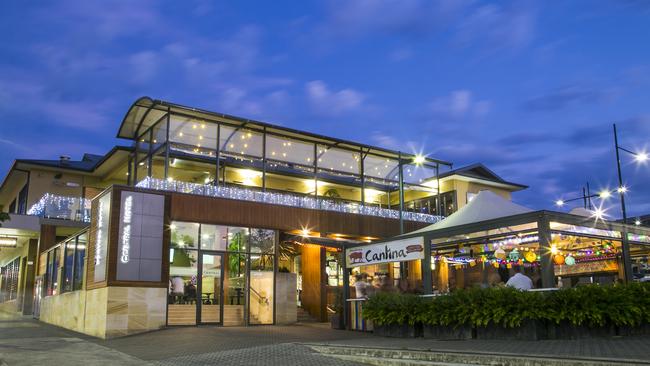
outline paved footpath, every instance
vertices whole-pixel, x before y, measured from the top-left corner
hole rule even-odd
[[[29,318],[0,313],[0,366],[33,365],[75,366],[80,365],[125,365],[130,366],[151,365],[265,365],[361,366],[359,363],[323,356],[303,344],[338,344],[374,348],[414,349],[453,352],[508,354],[568,358],[578,357],[593,358],[650,360],[650,338],[621,338],[572,341],[434,341],[419,339],[396,339],[377,337],[370,334],[333,330],[323,324],[309,324],[290,326],[262,326],[225,328],[215,327],[180,327],[110,340],[101,340],[42,323]]]

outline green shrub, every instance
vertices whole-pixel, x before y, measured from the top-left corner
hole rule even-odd
[[[439,325],[456,327],[467,325],[482,327],[497,325],[504,327],[517,327],[530,320],[542,320],[557,323],[567,323],[578,326],[602,327],[607,325],[624,326],[637,326],[644,323],[650,323],[650,283],[633,283],[625,285],[605,286],[591,285],[545,293],[521,291],[511,288],[477,288],[456,290],[448,295],[431,298],[423,298],[413,295],[389,294],[381,293],[371,297],[364,307],[364,317],[380,324],[411,324],[419,323],[435,326]]]

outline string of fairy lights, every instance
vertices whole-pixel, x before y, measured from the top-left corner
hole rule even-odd
[[[227,186],[218,186],[170,180],[165,180],[147,177],[138,183],[137,187],[157,190],[178,192],[206,196],[232,199],[311,209],[315,209],[388,218],[399,219],[400,211],[372,206],[365,206],[353,203],[341,202],[323,198],[317,198],[286,193],[268,192],[244,188]],[[404,220],[431,223],[439,222],[443,217],[421,213],[402,211]]]
[[[306,166],[307,169],[318,166],[320,172],[326,172],[331,175],[348,177],[361,174],[361,163],[363,159],[365,177],[369,182],[397,185],[398,175],[396,171],[399,164],[397,160],[368,155],[362,159],[360,153],[345,150],[319,144],[305,143],[271,135],[267,135],[266,159]],[[230,127],[220,126],[223,132],[217,142],[215,125],[199,121],[185,121],[171,120],[175,131],[171,134],[170,141],[175,150],[187,153],[211,157],[215,157],[217,143],[221,146],[220,153],[238,160],[252,162],[259,159],[264,155],[262,139],[263,134],[249,130],[238,130]],[[424,177],[420,164],[412,166],[405,165],[404,178],[413,180],[412,184],[424,184],[428,177]],[[272,168],[276,163],[270,162]],[[314,146],[317,150],[314,157]]]
[[[77,197],[62,196],[49,193],[45,193],[36,203],[31,206],[27,212],[27,215],[52,218],[69,219],[86,222],[90,222],[90,216],[91,200]]]
[[[463,246],[459,248],[457,253],[452,256],[435,253],[432,257],[435,261],[461,267],[466,266],[472,267],[478,264],[492,265],[496,268],[504,265],[510,267],[514,265],[529,267],[540,267],[541,257],[538,245],[539,237],[535,235],[526,235],[492,241],[480,245],[481,252],[477,253]],[[610,240],[593,240],[587,247],[573,248],[569,245],[563,245],[561,249],[558,244],[561,241],[575,245],[581,245],[583,239],[569,236],[562,234],[552,233],[552,243],[550,250],[551,258],[555,265],[573,266],[579,263],[616,259],[620,254],[619,250]]]

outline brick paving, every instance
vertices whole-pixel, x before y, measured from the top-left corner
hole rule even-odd
[[[325,324],[309,324],[290,326],[262,326],[229,328],[215,327],[180,327],[110,340],[101,340],[49,325],[24,317],[4,315],[0,313],[0,366],[4,361],[8,366],[44,364],[65,365],[159,365],[289,365],[360,366],[355,362],[322,356],[312,350],[304,344],[330,344],[374,348],[388,348],[470,353],[505,354],[522,356],[539,356],[565,358],[591,358],[629,360],[637,360],[650,364],[650,337],[598,338],[585,340],[511,341],[483,340],[461,341],[438,341],[419,339],[399,339],[379,337],[366,333],[332,330]]]
[[[530,341],[496,340],[435,341],[420,338],[414,339],[404,339],[373,336],[343,341],[332,341],[318,342],[318,344],[326,344],[373,348],[386,348],[448,352],[475,353],[526,356],[570,358],[616,359],[620,360],[641,361],[650,364],[650,336],[581,339],[577,340],[552,340]]]

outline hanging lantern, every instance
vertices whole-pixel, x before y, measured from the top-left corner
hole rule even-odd
[[[494,256],[499,259],[505,259],[506,257],[506,253],[502,248],[498,248],[494,253]]]
[[[493,262],[493,264],[494,268],[498,269],[500,266],[499,262],[495,262],[497,261]]]
[[[556,254],[553,259],[555,264],[560,265],[564,264],[565,262],[565,257],[563,255],[559,254]]]
[[[520,254],[518,250],[517,249],[513,249],[509,254],[509,259],[512,261],[518,261],[520,257]]]
[[[576,264],[575,259],[573,256],[568,256],[564,259],[564,263],[568,266],[572,266]]]
[[[537,260],[537,256],[535,252],[533,251],[527,251],[524,255],[524,259],[529,262],[534,262]]]

